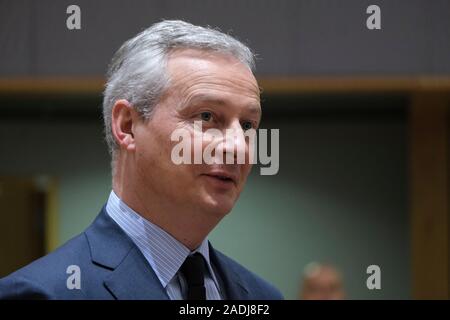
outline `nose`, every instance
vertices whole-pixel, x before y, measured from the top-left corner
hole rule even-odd
[[[233,121],[225,131],[224,141],[223,142],[223,151],[227,164],[236,163],[241,164],[245,163],[247,148],[244,132],[239,121]]]

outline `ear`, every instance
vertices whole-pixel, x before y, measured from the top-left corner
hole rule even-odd
[[[127,100],[122,99],[116,101],[112,109],[112,131],[115,141],[119,145],[121,149],[125,149],[129,151],[135,151],[135,142],[134,131],[138,117],[137,118],[137,113],[132,106]]]

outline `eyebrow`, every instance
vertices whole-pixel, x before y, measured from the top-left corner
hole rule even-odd
[[[217,105],[225,105],[226,103],[226,101],[220,98],[219,98],[212,96],[203,94],[200,94],[196,95],[191,98],[189,98],[188,102],[189,104],[193,104],[201,102],[209,102],[213,103]]]
[[[219,106],[223,106],[227,104],[227,102],[223,99],[215,97],[210,95],[204,94],[198,94],[188,99],[188,104],[194,104],[204,102],[208,102]],[[259,104],[258,105],[251,103],[253,104],[249,104],[249,109],[248,111],[253,114],[257,114],[257,115],[261,116],[261,108]]]

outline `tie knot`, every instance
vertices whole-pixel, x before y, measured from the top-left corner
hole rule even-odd
[[[203,286],[204,284],[205,265],[205,261],[203,257],[200,253],[195,253],[195,254],[188,256],[183,264],[180,269],[186,279],[188,286]]]
[[[205,265],[205,261],[201,254],[197,253],[187,257],[180,270],[186,280],[187,286],[186,300],[206,300],[206,290],[204,284]]]

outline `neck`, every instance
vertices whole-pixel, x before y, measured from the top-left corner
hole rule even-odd
[[[137,183],[140,179],[134,179],[136,174],[127,170],[116,163],[117,167],[113,176],[113,189],[117,196],[123,201],[132,209],[144,218],[156,225],[168,233],[192,251],[199,247],[202,242],[216,225],[220,220],[213,215],[200,211],[196,208],[182,207],[178,206],[168,199],[160,199],[145,185]]]

